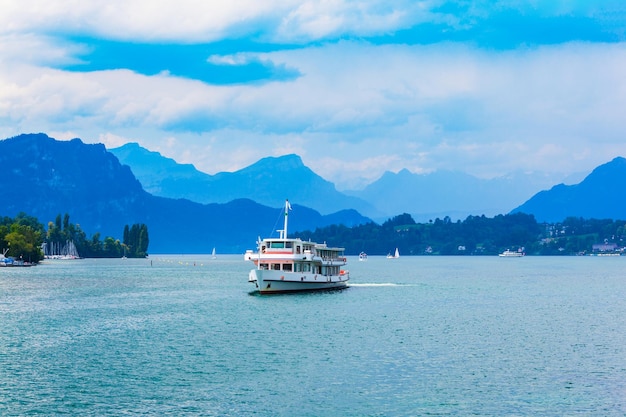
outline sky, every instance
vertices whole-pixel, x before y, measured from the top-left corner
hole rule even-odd
[[[417,174],[443,170],[461,171],[486,179],[516,172],[540,172],[563,176],[588,171],[626,153],[626,3],[620,0],[505,0],[501,1],[375,0],[370,1],[324,0],[311,1],[117,0],[86,2],[72,0],[0,0],[0,138],[42,132],[62,141],[77,138],[112,148],[132,142],[210,174],[244,168],[265,157],[297,153],[308,167],[343,190],[361,188],[386,172],[406,169]]]

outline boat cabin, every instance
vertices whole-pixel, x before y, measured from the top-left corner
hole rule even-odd
[[[299,239],[279,239],[264,239],[259,244],[259,250],[260,256],[256,260],[253,254],[248,254],[248,259],[253,260],[257,264],[259,269],[284,271],[288,272],[318,274],[323,276],[338,275],[341,273],[341,266],[345,264],[344,248],[331,248],[326,245],[308,241],[303,241]]]
[[[314,253],[315,243],[311,242],[306,242],[299,239],[264,239],[260,245],[260,250],[262,254],[299,254]]]

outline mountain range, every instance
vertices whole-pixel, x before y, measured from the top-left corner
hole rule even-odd
[[[500,214],[523,212],[534,215],[539,222],[557,222],[569,217],[626,219],[626,207],[621,178],[626,177],[626,159],[619,157],[598,167],[587,175],[576,173],[563,180],[574,183],[567,185],[563,182],[554,186],[554,178],[542,173],[515,173],[491,179],[482,179],[457,171],[439,171],[427,174],[414,174],[404,168],[397,173],[386,172],[378,179],[361,190],[339,192],[332,183],[325,180],[306,167],[297,155],[265,158],[250,166],[234,173],[219,173],[213,176],[199,171],[192,165],[183,165],[141,147],[134,142],[111,150],[124,164],[128,164],[144,186],[154,194],[169,197],[182,197],[209,203],[217,194],[225,201],[231,198],[249,198],[274,207],[280,204],[277,199],[283,190],[290,189],[309,206],[321,212],[353,208],[380,223],[395,215],[408,212],[417,222],[426,222],[439,218],[464,219],[470,215],[494,216]],[[267,190],[260,190],[254,185],[268,180],[271,184]],[[203,192],[208,182],[211,193]],[[307,191],[300,194],[299,188]]]
[[[156,152],[146,149],[135,143],[129,143],[109,150],[124,164],[129,166],[146,191],[157,196],[172,198],[183,198],[202,203],[223,203],[240,198],[249,198],[259,203],[273,207],[280,206],[287,189],[290,200],[314,209],[324,214],[346,209],[354,209],[380,223],[400,213],[409,213],[417,221],[427,221],[448,216],[454,219],[463,219],[470,215],[482,214],[490,216],[508,212],[523,203],[537,192],[553,185],[553,178],[537,173],[516,173],[495,179],[482,179],[457,171],[439,171],[427,174],[414,174],[405,169],[396,173],[386,172],[377,180],[361,190],[338,191],[334,184],[324,179],[305,166],[298,155],[263,158],[254,164],[235,172],[223,172],[212,175],[200,171],[190,164],[181,164]]]
[[[497,182],[484,182],[461,173],[447,172],[418,176],[404,170],[396,174],[388,173],[356,195],[346,196],[305,166],[297,155],[264,159],[237,172],[214,175],[203,174],[190,165],[182,165],[133,144],[109,151],[101,144],[85,144],[80,139],[58,141],[43,134],[26,134],[0,141],[0,176],[4,184],[0,196],[0,216],[14,216],[21,212],[37,217],[45,225],[59,214],[70,214],[72,223],[77,224],[89,235],[94,233],[119,238],[125,224],[146,223],[149,229],[151,253],[209,253],[214,246],[220,253],[240,253],[253,246],[258,236],[268,236],[282,226],[284,198],[289,197],[293,208],[289,230],[296,232],[336,224],[351,226],[372,221],[350,206],[351,202],[373,212],[384,212],[398,209],[393,215],[410,212],[411,207],[417,207],[420,213],[439,210],[459,213],[472,210],[478,199],[500,192],[503,200],[512,199],[505,191],[507,181],[496,187]],[[560,184],[535,194],[519,205],[496,214],[521,212],[533,214],[539,222],[557,222],[569,217],[626,219],[626,199],[622,184],[626,174],[626,159],[619,157],[596,168],[577,185]],[[154,195],[143,188],[158,192],[179,192],[174,198]],[[133,151],[152,159],[152,166],[141,157],[132,162]],[[273,191],[261,192],[257,184],[268,184]],[[292,197],[294,193],[314,207],[308,207]],[[323,214],[316,208],[321,199],[328,214]],[[193,194],[184,193],[194,191],[204,202],[192,201]],[[212,191],[206,196],[202,191],[205,186]],[[254,199],[262,195],[264,205]],[[488,214],[475,210],[472,215]],[[297,195],[299,187],[307,191]],[[394,186],[402,188],[393,193]]]
[[[179,164],[172,159],[164,157],[159,153],[148,150],[135,143],[129,143],[117,148],[109,149],[123,164],[130,166],[146,191],[154,195],[170,198],[183,198],[202,203],[223,203],[242,198],[249,198],[261,204],[273,207],[280,207],[286,199],[314,209],[325,215],[347,209],[353,209],[363,213],[376,213],[375,209],[363,200],[338,192],[332,183],[324,179],[305,166],[299,156],[293,154],[280,157],[267,157],[250,166],[235,172],[223,172],[212,175],[199,171],[192,164]]]
[[[44,225],[55,219],[58,214],[69,213],[71,222],[80,226],[89,236],[97,232],[104,236],[120,238],[125,224],[145,223],[148,227],[151,253],[209,253],[214,246],[220,253],[241,253],[254,247],[258,236],[269,236],[282,226],[284,200],[275,208],[262,205],[248,199],[237,199],[224,204],[202,204],[188,200],[157,197],[145,191],[128,166],[120,164],[119,160],[101,144],[85,144],[79,138],[68,141],[57,141],[44,134],[27,134],[0,141],[0,176],[3,182],[3,191],[0,195],[0,215],[12,217],[22,212],[38,218]],[[354,210],[344,210],[325,215],[299,204],[292,204],[294,214],[290,218],[289,231],[306,230],[333,224],[355,225],[371,221]]]
[[[524,202],[538,191],[553,184],[549,182],[549,177],[537,173],[531,174],[516,173],[491,179],[483,179],[458,171],[438,171],[426,174],[415,174],[403,168],[398,173],[386,172],[377,180],[362,190],[346,192],[374,205],[378,211],[389,215],[406,212],[419,222],[426,222],[439,218],[464,219],[470,215],[485,215],[489,217],[508,212]]]

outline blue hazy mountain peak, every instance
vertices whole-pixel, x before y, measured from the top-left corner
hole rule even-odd
[[[442,170],[419,174],[403,169],[396,173],[387,171],[380,178],[363,189],[349,193],[371,203],[381,213],[410,213],[416,221],[426,221],[447,216],[456,219],[463,219],[470,215],[485,215],[490,216],[505,213],[529,198],[538,191],[550,185],[544,177],[529,175],[515,175],[491,179],[481,179],[463,172],[451,170]]]
[[[265,157],[249,166],[233,172],[220,172],[212,175],[199,171],[191,165],[178,164],[173,160],[134,144],[109,150],[118,157],[123,164],[129,165],[146,190],[153,195],[170,198],[183,198],[202,203],[224,203],[238,199],[251,199],[261,204],[272,207],[281,207],[286,198],[316,210],[323,214],[331,214],[341,210],[354,209],[368,216],[375,212],[369,204],[357,198],[345,195],[337,191],[334,184],[324,179],[305,166],[300,156],[293,154]]]
[[[187,164],[179,163],[173,159],[164,156],[158,152],[149,150],[141,146],[135,142],[129,142],[117,148],[110,149],[119,159],[127,162],[125,165],[141,167],[150,167],[150,169],[165,170],[176,169],[179,173],[184,172],[191,173],[198,172],[193,164]]]
[[[626,195],[623,191],[623,180],[626,176],[626,159],[622,157],[617,157],[609,162],[597,167],[579,183],[572,185],[558,184],[547,190],[541,191],[523,204],[513,210],[512,213],[521,212],[534,215],[538,221],[553,222],[561,221],[568,217],[575,217],[605,219],[626,219]]]
[[[300,156],[293,154],[289,154],[281,156],[272,156],[263,158],[246,168],[242,169],[242,171],[249,169],[257,169],[262,168],[269,167],[273,169],[291,169],[300,168],[305,166]]]

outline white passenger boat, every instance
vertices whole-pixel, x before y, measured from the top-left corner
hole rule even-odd
[[[302,291],[314,291],[346,288],[349,278],[349,271],[342,269],[346,264],[346,259],[343,248],[326,246],[326,243],[317,243],[296,238],[287,238],[288,217],[291,207],[287,199],[285,204],[284,223],[284,229],[279,231],[279,237],[260,239],[256,251],[248,250],[244,256],[245,260],[253,262],[256,267],[249,272],[249,282],[254,283],[261,294],[267,294]]]
[[[503,252],[499,254],[499,257],[521,257],[525,255],[521,250],[519,251],[512,251],[508,249]]]

